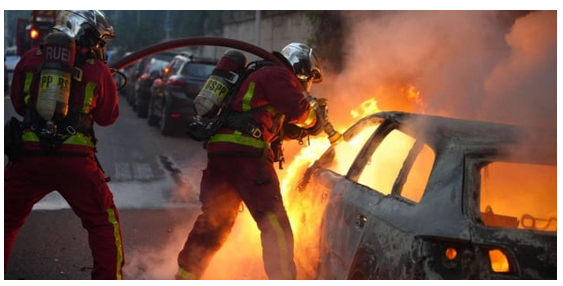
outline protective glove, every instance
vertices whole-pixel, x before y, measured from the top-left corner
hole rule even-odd
[[[296,125],[292,124],[290,124],[284,121],[283,126],[282,132],[285,140],[300,140],[308,135],[307,131],[304,129]]]
[[[312,108],[314,108],[316,115],[316,124],[312,127],[306,129],[307,133],[314,136],[318,135],[322,132],[325,125],[328,119],[328,108],[327,104],[328,100],[324,98],[319,98],[310,97],[308,100]]]

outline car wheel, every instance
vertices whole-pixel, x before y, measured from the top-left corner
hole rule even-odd
[[[165,136],[171,136],[173,133],[173,123],[171,119],[170,118],[169,104],[165,101],[164,100],[162,107],[162,116],[160,120],[160,124],[161,134]]]
[[[147,114],[147,121],[149,126],[158,126],[159,121],[159,117],[154,114],[154,108],[155,108],[154,104],[154,100],[151,96],[151,98],[149,102]]]

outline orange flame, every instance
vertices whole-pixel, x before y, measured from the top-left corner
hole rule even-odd
[[[373,98],[370,98],[361,103],[359,108],[351,110],[350,115],[351,115],[353,119],[359,119],[367,115],[381,111],[377,105],[377,101]]]
[[[300,181],[308,167],[330,147],[330,141],[324,136],[310,138],[308,146],[300,148],[298,154],[294,156],[290,163],[285,170],[278,170],[278,174],[282,193],[295,238],[295,260],[297,265],[298,279],[310,279],[314,278],[319,255],[318,232],[324,210],[324,201],[320,201],[313,191],[308,189],[298,191]],[[202,278],[218,280],[229,279],[268,279],[263,268],[260,235],[255,223],[247,210],[243,208],[227,241],[220,251],[216,254]],[[352,122],[363,117],[380,111],[375,98],[369,97],[361,103],[359,107],[350,111]],[[362,145],[373,130],[373,129],[356,137],[354,142],[342,142],[333,147],[339,150],[349,151],[356,150]],[[349,166],[353,158],[349,156],[345,156],[336,160],[336,169],[343,170]],[[406,90],[416,95],[414,87]],[[336,128],[342,131],[346,128]]]

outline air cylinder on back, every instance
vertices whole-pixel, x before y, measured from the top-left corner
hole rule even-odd
[[[41,68],[36,110],[42,118],[48,122],[58,121],[65,118],[68,112],[70,92],[74,63],[76,52],[76,48],[74,39],[62,32],[53,32],[45,38],[43,51],[44,55],[44,61]]]
[[[194,100],[194,105],[198,116],[207,116],[211,113],[219,108],[226,97],[234,86],[239,76],[246,66],[247,61],[245,56],[241,52],[234,50],[229,50],[223,55],[200,92]]]

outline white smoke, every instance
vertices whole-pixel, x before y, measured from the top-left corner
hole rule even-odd
[[[331,116],[339,126],[353,122],[348,112],[370,97],[375,97],[381,110],[401,110],[460,118],[556,127],[557,66],[556,61],[556,11],[513,12],[501,11],[343,11],[351,32],[349,36],[343,43],[346,54],[345,68],[337,75],[327,75],[323,83],[313,88],[314,95],[328,96]],[[203,279],[265,279],[257,236],[253,237],[251,244],[243,230],[249,227],[255,228],[251,218],[241,215],[227,243],[214,259]],[[129,279],[171,279],[177,269],[176,258],[191,228],[193,216],[182,229],[173,229],[167,242],[149,249],[133,250],[129,255],[126,271]],[[395,90],[413,84],[420,92],[421,102],[412,101]],[[286,148],[287,166],[293,155]]]
[[[323,82],[321,93],[330,91],[333,110],[339,109],[348,110],[355,108],[363,101],[374,96],[382,110],[399,110],[470,119],[530,125],[556,126],[557,66],[557,11],[345,11],[341,13],[347,20],[351,33],[349,38],[342,42],[347,53],[345,68],[335,78]],[[412,102],[392,90],[405,85],[414,85],[420,93],[421,102]]]

